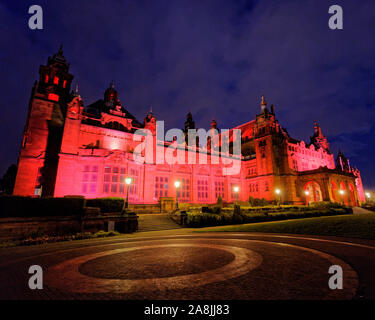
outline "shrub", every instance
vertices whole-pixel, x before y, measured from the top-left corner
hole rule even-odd
[[[110,197],[106,198],[103,198],[87,199],[85,204],[89,207],[96,207],[100,208],[102,214],[103,213],[117,213],[121,212],[124,205],[124,201],[126,201],[122,198],[119,198]]]
[[[249,198],[249,204],[252,208],[254,205],[254,199],[251,195]]]
[[[222,209],[220,214],[213,214],[212,212],[202,213],[189,211],[187,217],[187,227],[201,227],[225,225],[247,223],[251,223],[292,219],[335,215],[348,214],[353,213],[353,209],[346,207],[325,208],[313,207],[305,208],[305,211],[301,211],[299,206],[286,206],[276,211],[269,208],[253,208],[250,210],[244,210],[241,212],[240,206],[235,205],[233,209],[227,208]]]
[[[85,204],[85,198],[39,198],[16,196],[0,196],[0,217],[34,217],[55,216],[59,216],[82,215]]]
[[[206,206],[202,207],[201,210],[202,213],[207,213],[220,214],[222,209],[222,207],[220,206],[215,205],[215,206],[210,207]],[[194,211],[196,211],[195,209]]]
[[[234,205],[234,214],[236,214],[240,215],[241,213],[241,207],[238,205]]]
[[[268,201],[267,200],[263,198],[261,199],[250,197],[249,200],[250,205],[253,206],[265,206],[269,205]]]
[[[223,200],[220,194],[217,199],[217,205],[218,205],[222,206],[223,202]]]

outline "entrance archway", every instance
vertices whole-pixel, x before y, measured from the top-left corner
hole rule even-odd
[[[341,182],[340,185],[340,191],[339,189],[340,197],[340,201],[342,204],[349,205],[349,202],[348,191],[344,182]]]
[[[307,204],[313,202],[318,202],[323,200],[321,189],[319,184],[315,181],[310,181],[305,184],[305,190],[306,202]]]
[[[337,195],[338,190],[337,185],[335,181],[331,180],[330,183],[330,187],[331,191],[332,199],[333,202],[337,202],[339,201]]]

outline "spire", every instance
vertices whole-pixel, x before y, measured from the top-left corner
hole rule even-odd
[[[68,64],[66,59],[63,54],[63,45],[61,44],[58,50],[53,56],[48,58],[47,64],[48,66],[53,65],[58,65],[67,69],[69,68],[69,64]]]
[[[261,106],[266,106],[267,104],[267,100],[266,102],[265,98],[263,94],[261,97]]]
[[[195,129],[195,123],[192,116],[191,112],[189,110],[189,112],[186,117],[185,126],[185,130],[184,130],[186,134],[188,131],[188,129]]]
[[[267,100],[266,102],[265,98],[263,94],[261,97],[261,112],[264,113],[267,109]]]
[[[211,124],[211,129],[217,129],[217,123],[215,119],[212,119]]]
[[[78,87],[78,83],[77,83],[74,90],[71,91],[71,94],[75,97],[79,97],[80,96],[79,93]]]
[[[315,122],[314,120],[314,133],[317,134],[318,134],[318,127],[319,127],[316,120]]]
[[[118,94],[117,90],[114,89],[114,82],[113,79],[110,83],[110,84],[109,88],[107,88],[104,94],[104,98],[105,104],[106,102],[108,106],[114,107],[119,104],[120,104],[120,102],[118,98]]]

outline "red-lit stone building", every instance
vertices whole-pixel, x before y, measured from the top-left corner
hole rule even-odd
[[[104,98],[86,106],[77,91],[71,91],[73,75],[69,74],[69,66],[61,49],[49,59],[46,66],[39,66],[39,80],[33,85],[19,159],[14,194],[29,196],[37,195],[50,196],[83,195],[88,198],[113,196],[126,197],[125,177],[132,177],[132,183],[129,188],[130,203],[157,203],[162,197],[176,197],[175,181],[179,180],[178,198],[180,202],[197,203],[214,203],[220,195],[224,200],[231,202],[237,199],[247,201],[250,197],[267,199],[300,204],[312,201],[335,201],[353,205],[365,200],[360,173],[357,169],[353,168],[343,154],[339,153],[336,164],[328,142],[320,127],[315,123],[310,143],[293,139],[277,121],[273,105],[268,108],[267,103],[262,96],[260,111],[256,118],[233,129],[241,130],[241,169],[237,175],[223,175],[222,164],[171,164],[141,163],[134,161],[134,151],[139,142],[134,141],[134,133],[139,129],[145,128],[155,133],[156,120],[151,111],[141,123],[122,105],[113,84],[104,92]],[[189,112],[185,126],[185,132],[196,127]],[[165,142],[155,153],[164,151],[170,143]],[[193,150],[185,146],[184,153],[199,152],[199,148]],[[213,119],[210,127],[216,130],[216,123]],[[209,147],[208,158],[213,156]],[[239,186],[236,194],[234,186]],[[280,195],[274,193],[278,188]]]

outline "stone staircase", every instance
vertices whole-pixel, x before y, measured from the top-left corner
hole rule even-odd
[[[138,223],[138,231],[141,232],[150,231],[167,230],[181,228],[181,226],[176,223],[171,219],[169,214],[139,214]]]

